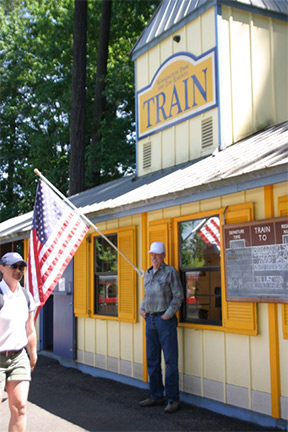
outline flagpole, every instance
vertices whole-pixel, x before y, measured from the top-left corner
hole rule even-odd
[[[101,231],[97,226],[86,217],[86,215],[80,213],[78,208],[66,197],[36,168],[35,167],[34,172],[34,173],[40,177],[44,182],[68,204],[87,224],[89,226],[93,228],[118,252],[134,269],[139,275],[140,276],[144,276],[144,271],[137,268],[108,238]]]

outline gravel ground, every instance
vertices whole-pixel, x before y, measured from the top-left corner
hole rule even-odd
[[[181,409],[173,414],[164,414],[162,406],[143,408],[139,407],[138,402],[149,396],[146,390],[103,378],[93,377],[76,369],[62,366],[57,360],[39,354],[39,359],[34,372],[29,395],[27,432],[39,431],[43,432],[84,431],[156,431],[250,431],[272,431],[277,429],[267,428],[221,415],[189,404],[181,403]],[[0,431],[7,431],[9,416],[8,403],[5,399],[0,409]]]

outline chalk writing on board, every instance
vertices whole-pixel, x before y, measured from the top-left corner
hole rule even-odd
[[[259,301],[270,300],[282,302],[288,302],[288,230],[287,218],[275,218],[268,221],[224,226],[224,230],[226,277],[226,291],[228,300],[247,300]]]

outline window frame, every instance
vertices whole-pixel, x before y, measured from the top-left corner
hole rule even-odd
[[[173,218],[173,265],[178,271],[181,278],[180,261],[180,237],[179,222],[185,222],[191,220],[207,218],[214,216],[218,216],[220,221],[220,267],[221,289],[222,313],[222,323],[219,325],[208,323],[204,323],[204,320],[197,320],[200,322],[192,321],[194,322],[183,321],[181,315],[181,309],[178,313],[178,326],[185,328],[192,328],[203,329],[208,330],[223,331],[224,327],[223,304],[225,300],[225,282],[223,254],[222,228],[223,224],[223,215],[225,211],[225,208],[219,208],[217,209],[200,212],[191,213],[180,217]]]
[[[102,313],[95,313],[95,307],[97,299],[96,292],[96,285],[95,287],[96,279],[96,275],[95,268],[96,262],[94,254],[95,250],[94,245],[95,241],[95,237],[102,237],[98,232],[94,232],[96,233],[91,234],[90,243],[90,282],[88,288],[89,294],[90,292],[89,299],[89,308],[90,312],[89,316],[92,318],[96,318],[112,320],[119,320],[119,309],[117,316],[101,314]],[[117,245],[118,243],[118,235],[117,229],[112,229],[103,231],[102,232],[105,236],[109,238],[109,235],[117,235]],[[117,260],[117,277],[118,275],[118,258]],[[118,299],[119,297],[119,286],[118,288]]]
[[[188,325],[194,327],[204,326],[206,328],[211,326],[213,328],[223,328],[223,319],[222,306],[221,309],[221,320],[210,320],[195,318],[187,318],[187,305],[183,303],[186,301],[186,276],[187,272],[209,272],[209,280],[211,276],[210,273],[216,271],[220,271],[221,303],[223,298],[223,281],[222,250],[222,220],[220,210],[215,210],[211,212],[199,213],[176,218],[174,228],[177,228],[177,248],[178,246],[177,267],[181,280],[184,292],[184,300],[179,313],[180,324],[186,326]],[[219,266],[208,265],[201,267],[180,267],[181,259],[181,240],[180,223],[187,222],[194,220],[209,218],[214,216],[219,218],[220,230],[220,255]],[[216,299],[216,295],[210,293],[210,282],[209,285],[209,295],[207,294],[209,298],[209,310],[211,306],[212,296]]]
[[[256,303],[250,302],[242,302],[226,301],[226,295],[225,264],[224,260],[222,228],[224,224],[243,222],[254,220],[254,206],[253,202],[245,202],[245,203],[228,206],[203,212],[197,212],[193,213],[173,219],[173,235],[172,239],[174,248],[173,251],[173,264],[179,271],[178,249],[179,251],[178,238],[178,222],[196,218],[207,217],[218,214],[220,218],[220,227],[221,263],[221,287],[222,309],[222,326],[184,323],[180,321],[179,312],[178,315],[179,320],[178,327],[218,331],[223,331],[227,333],[231,333],[254,336],[258,334],[257,317],[257,310]]]
[[[94,237],[100,236],[100,234],[96,232],[90,235],[89,254],[89,281],[88,285],[89,305],[89,317],[92,318],[105,320],[126,322],[135,323],[137,320],[136,307],[137,295],[136,272],[132,267],[125,259],[118,255],[117,262],[118,290],[118,315],[116,316],[99,314],[94,314],[95,296],[95,288],[94,277],[95,273],[94,268],[95,264],[94,253]],[[106,230],[101,230],[103,234],[107,237],[112,234],[117,234],[117,248],[136,266],[136,226],[134,225],[124,227]],[[125,236],[129,244],[129,254],[125,251],[123,249],[122,241],[125,240]],[[128,298],[130,309],[125,308],[125,303],[123,306],[123,296]]]
[[[94,292],[94,299],[92,312],[96,316],[102,315],[101,316],[118,318],[118,301],[119,303],[118,294],[118,277],[119,267],[118,263],[119,259],[118,257],[118,253],[116,250],[117,270],[115,271],[107,271],[97,272],[96,263],[96,239],[100,238],[105,243],[105,239],[100,235],[96,235],[92,237],[93,259],[93,264],[94,272],[93,270]],[[100,277],[110,277],[116,276],[117,292],[117,315],[113,314],[97,312],[99,309],[99,305]],[[112,233],[104,235],[114,244],[111,238],[112,236],[116,236],[116,246],[118,249],[118,233]],[[112,249],[113,247],[110,245]]]

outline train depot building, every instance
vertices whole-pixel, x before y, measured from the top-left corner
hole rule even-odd
[[[258,0],[203,0],[199,2],[175,0],[162,2],[131,51],[135,66],[136,131],[137,135],[137,171],[135,175],[121,178],[71,197],[71,201],[101,230],[138,269],[145,270],[150,266],[148,251],[151,241],[164,241],[167,252],[166,262],[179,270],[186,298],[178,315],[179,364],[181,400],[267,426],[287,429],[288,413],[288,289],[287,275],[288,255],[288,81],[287,77],[288,53],[287,5],[283,2]],[[148,379],[145,355],[145,324],[138,312],[144,293],[143,277],[96,232],[90,229],[38,318],[39,349],[51,350],[60,360],[71,362],[81,370],[136,385],[147,385]],[[0,223],[1,255],[23,243],[27,254],[33,212]]]

